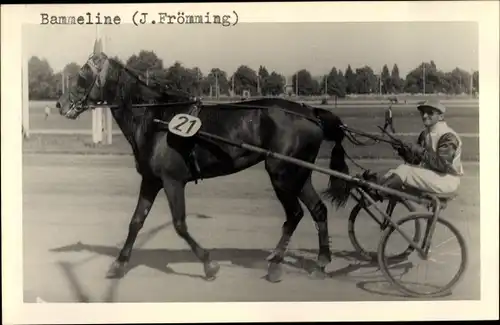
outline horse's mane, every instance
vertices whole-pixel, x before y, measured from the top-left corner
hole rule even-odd
[[[157,98],[154,98],[156,102],[168,102],[183,101],[187,101],[191,100],[191,96],[189,93],[179,90],[167,89],[167,85],[155,82],[150,85],[140,78],[138,71],[137,72],[123,64],[119,61],[113,58],[107,58],[110,62],[119,68],[127,72],[128,75],[133,78],[136,83],[148,90],[152,93],[157,95]],[[137,105],[142,103],[138,102]]]

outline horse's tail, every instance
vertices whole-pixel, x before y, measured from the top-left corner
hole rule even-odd
[[[342,144],[345,134],[344,130],[341,127],[343,124],[340,118],[329,111],[319,108],[315,108],[314,111],[315,116],[321,121],[324,134],[324,139],[327,141],[334,141],[335,145],[332,149],[331,154],[329,168],[338,172],[349,174],[349,168],[345,161],[346,154]],[[328,187],[323,193],[330,201],[338,207],[344,206],[349,198],[351,188],[348,182],[338,177],[330,176]]]

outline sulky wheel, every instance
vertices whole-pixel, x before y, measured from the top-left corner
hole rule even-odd
[[[467,249],[465,241],[458,229],[445,219],[438,218],[432,236],[429,254],[427,259],[423,259],[416,250],[405,263],[393,264],[386,257],[386,250],[389,241],[402,236],[394,227],[389,226],[383,234],[379,244],[378,261],[382,272],[392,285],[405,294],[414,297],[429,297],[442,296],[450,293],[453,288],[461,278],[466,268],[468,260]],[[397,222],[398,228],[405,232],[405,224],[420,222],[426,228],[434,218],[432,213],[427,212],[423,213],[413,213]],[[436,269],[423,269],[427,266],[436,266]],[[422,244],[423,238],[417,243],[420,248]]]
[[[348,220],[348,235],[351,243],[361,258],[367,261],[377,261],[377,249],[380,239],[380,235],[391,225],[383,217],[380,213],[373,208],[365,208],[364,200],[354,206]],[[393,215],[406,215],[411,211],[411,207],[406,202],[391,200],[386,200],[387,204],[386,213],[394,220]],[[388,254],[390,259],[403,259],[410,254],[414,249],[405,242],[401,242],[399,245],[393,246]],[[415,222],[413,233],[413,240],[418,242],[421,236],[421,232],[420,223]],[[372,244],[368,244],[371,240]]]

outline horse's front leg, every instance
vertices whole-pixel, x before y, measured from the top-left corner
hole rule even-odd
[[[200,246],[191,235],[188,230],[186,222],[185,188],[185,183],[182,182],[169,177],[164,177],[163,182],[164,191],[165,191],[171,212],[174,227],[177,234],[184,239],[198,259],[203,263],[206,279],[213,280],[221,267],[217,263],[211,260],[209,252]]]
[[[157,195],[162,186],[162,183],[160,179],[150,178],[143,178],[141,182],[139,196],[135,210],[129,225],[128,235],[119,255],[113,263],[108,271],[107,276],[109,278],[119,278],[124,276],[127,263],[130,259],[132,250],[137,236],[141,228],[142,228]]]

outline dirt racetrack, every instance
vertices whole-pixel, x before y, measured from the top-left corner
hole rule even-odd
[[[34,302],[38,299],[48,302],[179,302],[238,301],[340,301],[397,300],[406,299],[388,285],[376,265],[358,261],[352,255],[353,248],[347,237],[347,218],[353,204],[337,211],[329,205],[329,226],[332,243],[333,262],[327,267],[331,277],[323,280],[312,280],[307,274],[311,261],[316,259],[317,233],[307,212],[292,239],[283,282],[272,284],[263,279],[267,266],[265,259],[278,240],[284,218],[282,209],[275,197],[264,169],[259,166],[231,176],[203,181],[197,185],[189,185],[187,197],[188,226],[193,236],[203,246],[210,249],[214,259],[222,265],[217,280],[210,282],[202,279],[203,269],[182,239],[177,236],[171,225],[170,213],[164,195],[160,194],[135,244],[128,274],[121,280],[107,280],[104,275],[124,241],[137,198],[139,179],[131,156],[94,156],[23,154],[23,212],[24,302]],[[469,250],[469,265],[463,279],[451,295],[440,299],[480,299],[479,238],[479,165],[466,164],[459,197],[449,205],[443,215],[459,228],[467,242]],[[395,166],[396,162],[360,162],[368,168],[379,170]],[[320,191],[326,185],[327,179],[323,174],[314,173],[314,186]],[[375,242],[379,235],[376,231],[362,231]],[[435,269],[430,276],[437,279],[443,274]],[[374,222],[366,219],[366,228]]]

